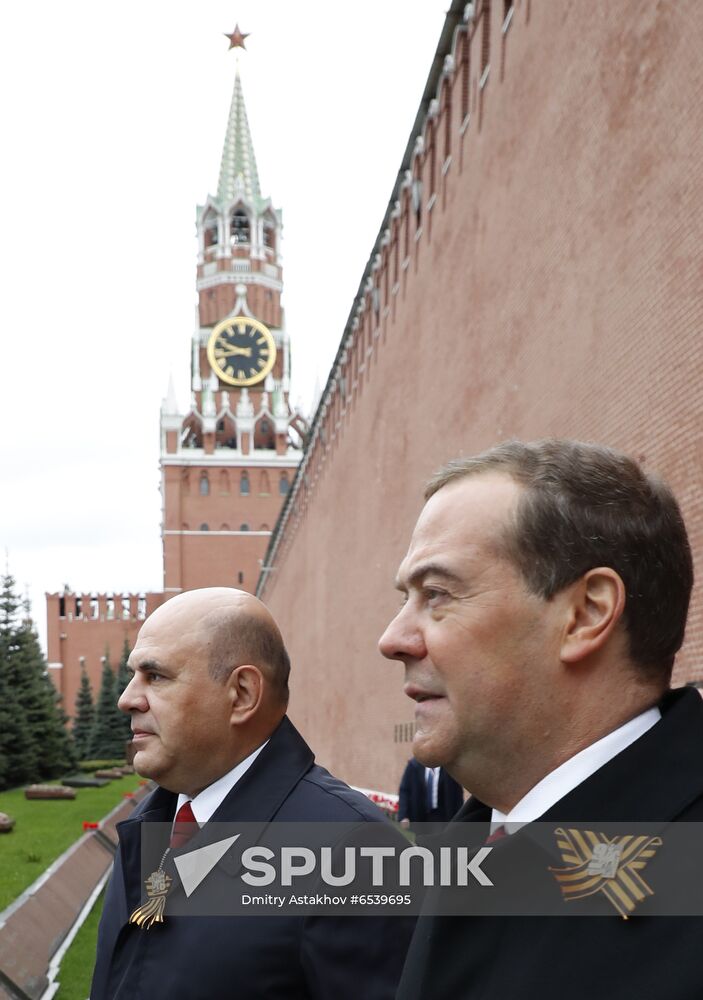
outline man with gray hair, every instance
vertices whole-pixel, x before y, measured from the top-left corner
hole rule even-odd
[[[508,442],[472,458],[451,462],[428,483],[423,507],[396,581],[405,601],[379,642],[382,654],[405,664],[405,693],[416,702],[415,756],[424,766],[442,766],[473,795],[449,828],[461,823],[490,823],[494,860],[507,862],[525,840],[518,828],[535,821],[585,823],[596,838],[599,822],[703,821],[703,702],[693,689],[669,690],[674,656],[682,644],[693,577],[691,553],[680,510],[670,490],[629,458],[607,448],[563,439],[530,443]],[[636,900],[633,920],[623,920],[603,897],[602,917],[573,916],[578,904],[571,900],[567,917],[420,917],[397,995],[400,1000],[494,1000],[619,998],[644,997],[690,998],[703,994],[703,964],[692,959],[701,947],[702,920],[641,917],[656,912],[651,897]]]

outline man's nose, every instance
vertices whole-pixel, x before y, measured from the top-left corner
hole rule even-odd
[[[388,626],[378,642],[379,650],[384,657],[395,660],[422,659],[427,654],[423,635],[413,618],[407,603],[398,613]]]
[[[148,704],[141,680],[137,673],[135,673],[118,699],[117,705],[120,710],[128,714],[132,711],[146,711]]]

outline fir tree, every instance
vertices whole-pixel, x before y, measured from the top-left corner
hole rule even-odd
[[[70,736],[66,727],[68,720],[62,708],[60,697],[48,675],[46,662],[41,651],[36,633],[30,619],[26,618],[15,631],[17,670],[25,679],[23,701],[29,727],[37,749],[37,780],[57,777],[71,769],[75,762]]]
[[[0,634],[5,638],[11,634],[17,619],[20,605],[20,600],[15,592],[15,580],[7,571],[2,577],[1,581],[0,600]]]
[[[41,652],[35,631],[26,607],[24,617],[20,619],[20,602],[16,594],[14,579],[7,572],[0,582],[0,755],[4,760],[4,784],[9,787],[31,781],[56,776],[73,764],[69,738],[65,728],[65,716],[60,708],[58,696],[48,675],[46,662]]]
[[[91,758],[100,759],[124,758],[126,741],[122,714],[117,707],[116,678],[110,663],[108,650],[106,650],[101,681],[101,686],[96,707],[90,754]]]
[[[16,648],[14,632],[20,603],[15,591],[15,581],[8,572],[2,576],[0,594],[0,750],[5,760],[5,787],[12,787],[35,780],[38,768],[38,746],[29,726],[23,695],[22,677],[17,678]]]
[[[25,711],[18,702],[7,676],[4,642],[0,638],[0,789],[14,787],[32,781],[37,772],[37,756],[34,741],[30,738]]]
[[[122,653],[118,667],[116,686],[116,695],[118,700],[124,691],[129,683],[132,676],[127,667],[127,663],[131,650],[127,639],[125,636]],[[131,719],[129,715],[125,713],[121,713],[123,722],[124,739],[128,741],[132,740],[131,723]]]
[[[95,717],[95,711],[91,686],[84,664],[81,670],[81,680],[76,699],[73,729],[72,733],[75,753],[79,760],[88,759],[90,752],[90,747]]]

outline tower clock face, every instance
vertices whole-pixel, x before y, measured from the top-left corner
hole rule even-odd
[[[214,327],[207,345],[207,354],[211,367],[222,381],[235,386],[251,386],[261,381],[272,371],[276,358],[276,347],[272,334],[266,326],[257,320],[244,316],[239,316],[223,320]]]

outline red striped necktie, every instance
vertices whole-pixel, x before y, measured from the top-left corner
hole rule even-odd
[[[199,829],[196,819],[192,810],[191,802],[189,799],[181,806],[176,815],[169,844],[171,849],[178,849],[184,846]]]
[[[504,825],[501,824],[491,833],[485,841],[485,846],[491,845],[501,839],[508,835]]]

